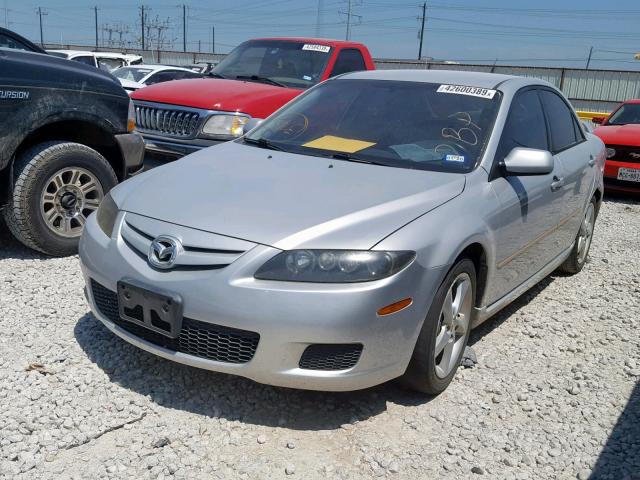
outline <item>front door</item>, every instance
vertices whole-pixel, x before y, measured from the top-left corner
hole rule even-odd
[[[496,234],[496,250],[495,281],[487,293],[489,303],[497,300],[524,282],[540,270],[562,251],[561,242],[557,229],[562,217],[562,192],[558,184],[565,175],[563,165],[556,161],[552,172],[545,175],[505,175],[499,171],[492,174],[491,185],[502,207],[490,221]],[[512,103],[496,156],[496,165],[504,159],[514,147],[522,147],[549,150],[549,138],[538,92],[534,87],[519,91]]]

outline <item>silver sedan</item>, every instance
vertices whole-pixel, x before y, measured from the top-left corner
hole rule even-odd
[[[95,316],[114,333],[134,345],[165,358],[193,366],[247,377],[263,383],[306,389],[354,391],[399,377],[410,387],[432,395],[444,391],[456,373],[471,330],[556,269],[577,274],[586,262],[603,189],[604,146],[600,140],[584,130],[562,93],[543,81],[491,74],[438,71],[381,71],[349,73],[314,87],[236,141],[209,148],[136,177],[113,189],[87,223],[79,248],[87,295]]]

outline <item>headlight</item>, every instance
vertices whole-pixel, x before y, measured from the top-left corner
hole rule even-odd
[[[127,125],[127,131],[130,132],[134,131],[136,126],[135,121],[135,106],[133,102],[134,101],[129,100],[128,114]]]
[[[256,279],[287,281],[325,283],[346,283],[371,281],[381,279],[395,274],[412,262],[415,257],[415,252],[407,251],[388,252],[380,251],[311,250],[293,250],[283,252],[275,256],[265,263],[254,275]]]
[[[606,151],[606,158],[609,159],[613,158],[616,154],[616,150],[612,148],[607,148]]]
[[[250,116],[230,114],[215,114],[208,119],[202,129],[202,133],[206,136],[218,138],[236,138],[241,136],[244,132],[244,127],[250,119]]]
[[[104,233],[109,237],[111,237],[118,212],[118,207],[109,193],[103,199],[96,213],[96,219],[98,224]]]

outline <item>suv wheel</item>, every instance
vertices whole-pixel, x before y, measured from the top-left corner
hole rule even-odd
[[[409,388],[433,395],[437,395],[446,389],[454,377],[466,347],[471,327],[471,315],[475,304],[476,274],[474,263],[468,259],[462,259],[454,265],[437,291],[418,338],[412,358],[405,374],[401,380]]]
[[[78,242],[88,215],[95,211],[103,197],[118,181],[115,173],[105,158],[96,151],[84,145],[68,142],[47,142],[35,146],[24,152],[17,160],[14,166],[14,180],[13,191],[4,213],[7,225],[16,238],[27,246],[52,256],[64,256],[76,253]]]

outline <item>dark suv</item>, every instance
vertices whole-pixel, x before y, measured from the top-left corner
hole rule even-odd
[[[26,245],[49,255],[68,255],[76,252],[79,238],[88,215],[96,210],[104,195],[119,182],[143,168],[144,143],[135,131],[134,112],[128,95],[113,76],[95,68],[48,55],[39,47],[9,30],[0,28],[0,209],[10,230],[16,238]]]

